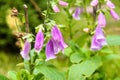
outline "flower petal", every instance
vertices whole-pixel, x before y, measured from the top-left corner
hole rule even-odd
[[[104,15],[101,11],[98,16],[98,25],[101,27],[105,27],[106,25],[106,20]]]
[[[74,15],[72,15],[75,20],[80,20],[80,16],[79,18],[80,12],[80,8],[77,7],[74,13],[72,14]]]
[[[45,50],[46,56],[46,61],[48,61],[48,60],[56,58],[55,54],[54,53],[54,46],[52,40],[50,39],[47,44],[46,47],[46,52]]]
[[[112,9],[110,11],[111,16],[116,20],[120,20],[120,16]]]
[[[92,6],[96,6],[98,4],[98,0],[92,0],[90,4]]]
[[[62,6],[68,6],[68,3],[61,0],[59,2],[59,4]]]
[[[36,34],[36,35],[34,49],[35,47],[35,50],[38,54],[41,50],[44,42],[44,35],[41,30]]]
[[[24,59],[29,60],[30,59],[29,54],[29,53],[31,49],[31,43],[26,40],[24,46],[23,50],[20,52],[21,55]]]
[[[108,0],[106,4],[108,7],[112,9],[116,7],[115,6],[110,0]]]

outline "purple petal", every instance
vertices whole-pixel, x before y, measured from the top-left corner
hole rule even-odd
[[[79,18],[80,12],[80,8],[77,7],[74,13],[72,14],[74,15],[72,15],[75,20],[80,20],[80,16]]]
[[[90,4],[92,6],[96,6],[98,4],[98,0],[92,0]]]
[[[112,9],[116,7],[115,6],[110,0],[108,0],[106,4],[108,7]]]
[[[96,35],[94,35],[92,39],[91,46],[91,48],[89,48],[93,51],[96,51],[101,49],[103,47],[101,45],[96,42]]]
[[[101,11],[98,16],[98,25],[101,27],[105,27],[106,25],[106,20],[104,15]]]
[[[46,61],[48,61],[48,60],[56,58],[55,54],[54,53],[54,46],[52,40],[49,40],[46,46],[46,52],[45,50],[46,56]]]
[[[44,42],[44,35],[41,30],[36,34],[36,35],[34,49],[35,47],[35,50],[38,54],[41,50]]]
[[[29,54],[29,53],[31,49],[31,43],[26,40],[24,46],[23,50],[20,52],[21,55],[24,59],[29,60],[30,59]]]
[[[52,28],[51,32],[52,38],[56,41],[61,41],[62,37],[62,33],[60,31],[57,27],[56,25]]]
[[[59,4],[62,6],[68,6],[68,3],[61,0],[59,2]]]
[[[54,12],[56,12],[54,13],[60,12],[60,11],[57,5],[53,5],[52,7]]]
[[[96,38],[96,42],[99,44],[103,46],[103,45],[107,45],[107,43],[103,32],[101,27],[97,26],[95,32]]]
[[[120,16],[112,9],[110,11],[111,16],[116,20],[120,20]]]

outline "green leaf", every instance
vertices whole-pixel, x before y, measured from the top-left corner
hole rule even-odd
[[[112,60],[115,60],[120,59],[120,55],[116,54],[109,54],[101,58],[105,61]]]
[[[86,77],[90,77],[95,71],[97,69],[101,66],[102,62],[101,64],[101,58],[98,56],[96,56],[94,57],[79,64],[74,64],[71,66],[69,71],[68,80],[85,80]]]
[[[70,56],[70,55],[72,51],[73,50],[69,47],[64,49],[64,53],[66,56]]]
[[[31,77],[28,71],[23,69],[21,70],[17,73],[17,76],[18,80],[30,80]]]
[[[44,65],[39,65],[35,67],[33,74],[37,75],[37,74],[41,73],[47,78],[50,80],[66,80],[64,75],[56,69],[56,68]]]
[[[107,36],[107,41],[108,45],[113,46],[120,45],[120,36],[116,35],[111,35]]]
[[[70,61],[73,63],[78,63],[84,59],[85,58],[81,55],[79,54],[81,53],[76,53],[78,52],[74,53],[70,56]]]
[[[0,74],[0,80],[10,80],[8,78]]]
[[[18,80],[16,74],[16,72],[14,71],[9,71],[7,74],[9,79],[12,80]]]

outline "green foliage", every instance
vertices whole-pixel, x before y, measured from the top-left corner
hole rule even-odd
[[[62,75],[64,74],[60,72],[55,68],[50,66],[44,65],[39,65],[35,67],[33,74],[38,75],[36,74],[42,73],[47,79],[52,80],[66,80],[64,75]]]
[[[107,41],[109,46],[116,46],[120,45],[120,36],[118,35],[111,35],[107,36]]]
[[[2,75],[0,75],[0,80],[10,80],[8,78]]]
[[[74,64],[70,67],[68,80],[85,80],[85,78],[90,77],[96,70],[97,69],[102,65],[101,58],[99,56],[95,56],[91,58],[78,64]]]

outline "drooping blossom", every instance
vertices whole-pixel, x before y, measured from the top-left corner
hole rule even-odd
[[[64,52],[64,48],[68,47],[67,46],[65,42],[64,41],[62,34],[59,29],[58,29],[56,25],[52,28],[51,34],[54,41],[54,43],[56,43],[57,44],[59,49],[63,51],[61,52]]]
[[[22,51],[20,52],[21,56],[26,60],[29,60],[30,59],[29,54],[29,53],[31,49],[31,43],[26,40]]]
[[[97,25],[94,36],[92,37],[91,48],[90,49],[94,51],[100,50],[102,47],[103,46],[107,45],[107,44],[103,31],[102,33],[102,28],[98,26]]]
[[[49,40],[46,46],[46,57],[47,59],[45,60],[48,60],[56,58],[55,54],[58,54],[62,49],[62,52],[64,52],[64,48],[68,47],[67,46],[63,39],[62,35],[60,31],[57,27],[58,26],[54,26],[51,31],[51,35],[52,35],[51,39]]]
[[[98,0],[92,0],[90,4],[92,6],[96,6],[98,4]]]
[[[62,6],[68,6],[68,3],[61,0],[59,2],[59,4]]]
[[[106,25],[106,20],[104,15],[101,11],[98,16],[98,25],[101,27],[105,27]]]
[[[120,16],[112,9],[110,9],[110,13],[112,17],[116,20],[120,20]]]
[[[54,46],[52,40],[50,39],[47,44],[46,47],[45,54],[46,52],[46,61],[48,61],[48,60],[56,58],[55,54],[54,53]]]
[[[53,7],[52,8],[55,13],[61,12],[60,11],[57,5],[55,4],[51,6]]]
[[[108,0],[106,4],[108,7],[112,9],[116,7],[115,6],[110,0]]]
[[[44,35],[41,30],[36,34],[36,35],[34,48],[37,53],[39,53],[41,51],[44,41]]]
[[[80,8],[77,7],[75,10],[75,11],[72,16],[74,16],[72,17],[76,20],[80,20],[80,15],[79,17],[80,13]]]

